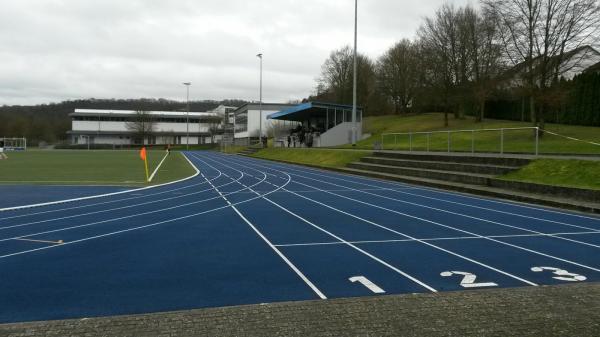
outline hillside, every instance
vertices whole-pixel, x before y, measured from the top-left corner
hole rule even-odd
[[[510,128],[531,127],[531,123],[488,119],[481,123],[476,123],[473,117],[467,117],[463,119],[450,119],[449,127],[444,127],[442,114],[434,113],[406,116],[400,116],[394,115],[388,116],[366,117],[364,121],[364,132],[373,135],[367,139],[359,142],[357,146],[364,149],[372,149],[375,142],[382,142],[382,134],[433,131]],[[540,140],[540,153],[559,153],[600,154],[600,147],[555,136],[546,133]],[[547,123],[546,130],[563,135],[593,142],[600,143],[600,127],[588,127]],[[504,151],[509,152],[533,152],[535,139],[533,131],[528,130],[520,131],[506,131],[504,137],[505,142]],[[475,151],[500,152],[500,132],[490,132],[475,133]],[[451,146],[454,151],[471,151],[472,132],[453,133],[451,137]],[[410,145],[409,135],[388,135],[383,138],[385,149],[408,150]],[[430,137],[430,150],[447,151],[447,133],[442,133]],[[427,150],[427,137],[423,135],[412,135],[413,150]]]

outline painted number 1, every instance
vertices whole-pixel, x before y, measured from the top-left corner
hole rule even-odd
[[[447,271],[440,274],[443,277],[451,277],[455,275],[461,276],[463,277],[460,284],[463,288],[473,288],[490,287],[494,287],[498,286],[498,284],[491,282],[479,283],[475,283],[477,276],[471,273],[458,271]]]
[[[353,283],[358,282],[360,283],[371,291],[376,294],[380,294],[385,293],[385,291],[375,284],[363,276],[355,276],[348,279]]]

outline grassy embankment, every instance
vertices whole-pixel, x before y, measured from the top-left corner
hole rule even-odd
[[[403,117],[391,116],[367,117],[364,121],[364,132],[372,134],[370,138],[359,142],[356,147],[364,149],[372,149],[375,142],[381,142],[383,133],[398,133],[436,131],[486,129],[532,127],[530,123],[499,120],[486,120],[482,123],[476,123],[472,116],[465,119],[455,119],[451,116],[449,120],[449,127],[443,127],[443,115],[435,113]],[[500,132],[496,131],[465,133],[452,133],[451,138],[451,145],[452,151],[471,152],[472,138],[475,135],[475,152],[500,152]],[[593,154],[600,155],[600,147],[580,142],[565,139],[554,135],[547,134],[540,138],[540,153],[575,154]],[[504,152],[533,153],[535,149],[535,139],[533,130],[521,130],[519,131],[506,131],[504,135]],[[546,124],[546,130],[563,135],[600,143],[600,128],[554,124]],[[409,150],[409,135],[388,136],[383,137],[384,149]],[[437,151],[447,151],[448,137],[447,132],[430,136],[430,149]],[[427,150],[427,135],[413,135],[413,150]]]
[[[254,154],[253,157],[272,160],[284,161],[301,164],[313,165],[332,168],[343,167],[352,162],[357,161],[361,158],[369,154],[369,152],[359,151],[334,150],[326,149],[310,149],[266,148],[268,149],[263,149]]]
[[[0,161],[0,184],[52,184],[141,186],[146,185],[144,166],[138,151],[97,151],[69,150],[43,151],[29,150],[25,152],[8,153],[9,159]],[[151,184],[159,184],[184,178],[196,173],[181,153],[172,152],[157,173]],[[150,173],[155,169],[165,153],[164,151],[148,151],[148,162]]]
[[[374,141],[381,141],[381,133],[476,129],[524,127],[531,126],[527,123],[496,120],[488,120],[483,123],[477,123],[471,118],[460,120],[450,119],[450,127],[444,128],[442,114],[426,114],[406,117],[392,116],[373,117],[365,118],[365,132],[374,134],[371,138],[359,142],[357,148],[365,150],[372,150]],[[600,161],[573,160],[539,159],[519,171],[506,175],[502,179],[552,185],[596,189],[600,189]],[[342,167],[366,155],[370,152],[324,150],[266,149],[255,154],[256,157],[329,167]],[[600,154],[600,147],[573,141],[546,134],[540,141],[540,153],[589,154]],[[510,131],[505,134],[505,152],[515,152],[530,153],[534,151],[532,131]],[[600,128],[549,124],[545,129],[561,134],[600,143]],[[484,134],[476,134],[476,151],[487,152],[499,152],[500,133],[489,132]],[[452,150],[471,151],[471,133],[465,134],[452,134]],[[408,136],[398,137],[396,141],[391,137],[386,138],[385,149],[409,150]],[[430,137],[430,149],[442,151],[447,150],[447,134]],[[426,150],[426,137],[416,135],[413,139],[413,150]]]

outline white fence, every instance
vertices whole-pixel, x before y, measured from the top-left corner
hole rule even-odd
[[[477,135],[483,133],[498,133],[499,154],[505,153],[505,143],[508,134],[515,131],[521,131],[530,130],[532,133],[532,151],[535,155],[539,155],[540,133],[540,127],[522,127],[520,128],[508,128],[486,129],[458,130],[422,132],[394,133],[385,133],[381,135],[381,150],[388,148],[396,149],[400,142],[408,141],[408,150],[412,152],[415,147],[415,139],[423,136],[426,144],[424,150],[428,152],[432,150],[431,146],[433,136],[446,135],[446,148],[447,152],[453,152],[453,136],[462,134],[463,144],[465,139],[464,134],[470,134],[470,152],[475,153],[477,148]],[[489,140],[489,136],[486,140],[486,148],[490,148]],[[423,142],[421,138],[419,144]],[[394,141],[391,142],[392,136]],[[408,138],[407,141],[403,139]]]

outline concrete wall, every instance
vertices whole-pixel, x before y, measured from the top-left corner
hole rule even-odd
[[[351,144],[352,140],[351,136],[352,128],[352,123],[345,122],[338,125],[324,133],[320,135],[317,146],[322,147],[327,147],[343,145],[347,144]],[[357,139],[360,140],[362,133],[362,123],[357,123]]]

